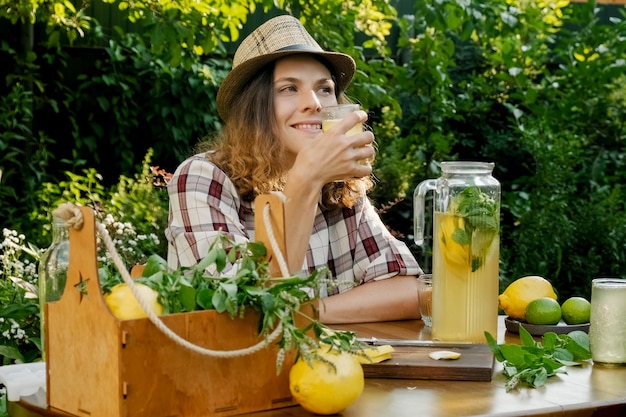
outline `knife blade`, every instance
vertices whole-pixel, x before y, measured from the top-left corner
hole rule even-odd
[[[358,341],[372,346],[378,346],[387,345],[396,346],[429,347],[441,348],[445,347],[468,348],[474,345],[473,343],[465,342],[444,342],[429,340],[399,339],[391,339],[371,337],[367,338],[357,338]]]

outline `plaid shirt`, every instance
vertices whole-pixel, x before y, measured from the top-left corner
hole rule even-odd
[[[234,185],[224,172],[207,160],[206,154],[199,154],[189,158],[178,167],[168,186],[170,202],[169,225],[165,232],[168,240],[168,264],[173,268],[194,265],[205,256],[220,229],[229,234],[235,241],[241,243],[254,240],[254,218],[253,201],[242,200]],[[407,246],[391,235],[367,198],[362,198],[351,208],[322,211],[318,208],[303,267],[299,274],[303,276],[319,268],[328,267],[336,283],[329,292],[334,293],[374,280],[379,280],[398,275],[420,275],[422,271]]]

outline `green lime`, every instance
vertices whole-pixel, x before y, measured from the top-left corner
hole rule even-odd
[[[562,315],[564,322],[571,325],[574,324],[579,324],[588,323],[590,320],[590,313],[591,305],[589,301],[582,297],[571,297],[564,302],[561,306]]]
[[[526,323],[538,325],[555,325],[560,321],[562,313],[561,312],[561,308],[558,302],[552,298],[547,297],[543,297],[531,301],[527,306],[525,312]]]

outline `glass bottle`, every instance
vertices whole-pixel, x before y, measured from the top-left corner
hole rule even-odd
[[[441,162],[441,178],[420,182],[414,193],[414,212],[415,242],[422,246],[424,239],[424,196],[430,190],[434,191],[433,218],[433,246],[432,339],[455,342],[486,343],[484,332],[488,330],[493,336],[497,334],[499,278],[500,212],[500,184],[492,175],[494,163],[472,162]]]
[[[52,241],[49,247],[40,258],[38,270],[39,288],[40,320],[40,335],[42,351],[42,356],[45,360],[45,303],[59,300],[63,294],[66,282],[69,263],[69,231],[63,219],[54,216],[52,226]]]

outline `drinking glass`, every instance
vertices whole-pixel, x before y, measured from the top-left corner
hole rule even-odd
[[[626,366],[626,280],[615,278],[597,278],[592,281],[591,306],[589,336],[591,354],[594,364],[606,366]]]
[[[322,108],[321,114],[322,116],[322,130],[325,132],[344,118],[349,114],[360,109],[359,104],[340,104],[335,106],[329,106]],[[347,132],[346,133],[347,136],[353,135],[363,131],[365,126],[361,123],[358,123]],[[358,161],[362,165],[370,165],[371,161],[368,159]]]
[[[418,298],[419,308],[422,320],[425,326],[429,328],[432,326],[432,274],[424,274],[418,277]]]

